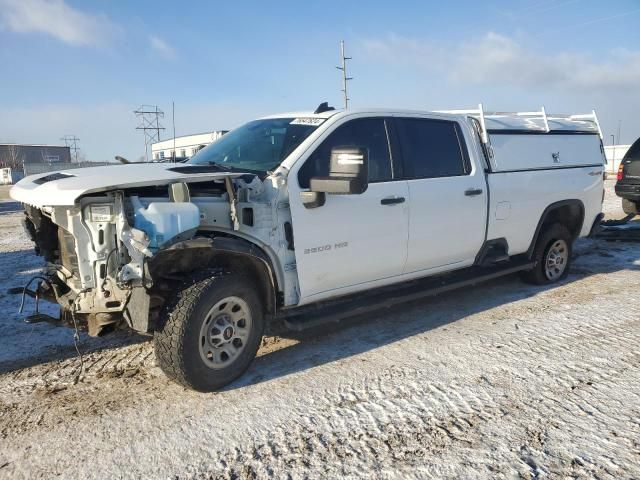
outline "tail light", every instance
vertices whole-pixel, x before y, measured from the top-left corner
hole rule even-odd
[[[621,181],[623,178],[624,177],[623,168],[624,167],[622,163],[619,166],[617,174],[617,181]]]

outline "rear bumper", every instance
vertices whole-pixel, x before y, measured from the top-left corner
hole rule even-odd
[[[617,196],[630,200],[635,201],[640,201],[640,184],[622,183],[618,182],[615,186],[615,192]]]

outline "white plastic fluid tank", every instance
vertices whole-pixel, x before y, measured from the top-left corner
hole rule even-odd
[[[152,202],[145,208],[137,197],[131,197],[132,204],[134,208],[134,227],[145,232],[148,236],[150,240],[149,249],[156,250],[175,237],[180,234],[188,231],[198,229],[200,222],[200,215],[198,207],[192,203],[186,202]]]

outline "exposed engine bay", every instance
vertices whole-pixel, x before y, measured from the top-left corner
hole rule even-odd
[[[61,308],[60,322],[68,326],[76,323],[87,328],[89,335],[99,336],[120,327],[127,327],[142,333],[151,333],[167,297],[182,283],[189,280],[189,274],[203,268],[241,269],[252,268],[264,276],[266,271],[275,293],[280,272],[274,271],[270,255],[295,264],[290,228],[290,216],[287,199],[277,198],[287,189],[277,188],[276,183],[285,181],[279,177],[271,177],[263,182],[258,176],[249,174],[235,177],[227,176],[204,181],[170,183],[165,185],[119,189],[80,197],[74,206],[37,207],[25,205],[24,229],[35,243],[36,253],[44,257],[47,263],[44,276],[35,293],[37,297],[58,303]],[[280,298],[270,300],[273,306],[287,294],[291,303],[297,297],[297,288],[287,293],[279,292]],[[256,242],[260,242],[260,248],[254,248]]]

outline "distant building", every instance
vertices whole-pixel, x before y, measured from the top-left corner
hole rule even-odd
[[[109,163],[103,162],[72,161],[70,150],[69,146],[9,144],[0,144],[0,183],[13,183],[23,176],[70,169],[110,165]]]
[[[8,144],[0,144],[0,167],[18,169],[22,169],[25,164],[46,164],[71,163],[70,147],[66,146],[42,145]]]
[[[151,148],[152,154],[152,160],[157,161],[175,158],[178,161],[189,158],[195,154],[199,150],[221,138],[228,131],[224,130],[220,130],[207,133],[195,134],[176,137],[172,138],[155,143],[153,143]]]

